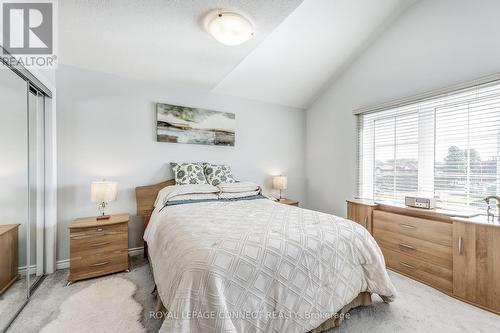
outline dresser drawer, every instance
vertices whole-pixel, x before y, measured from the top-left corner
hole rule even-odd
[[[78,256],[82,256],[101,253],[111,252],[120,250],[124,250],[128,249],[128,235],[123,233],[116,235],[104,235],[100,237],[94,237],[82,239],[74,240],[73,239],[70,245],[70,249],[71,257]]]
[[[119,223],[121,224],[97,226],[95,227],[77,228],[71,229],[70,235],[71,241],[86,239],[96,237],[101,237],[107,235],[115,235],[124,233],[128,233],[128,227],[126,223]]]
[[[374,235],[378,232],[390,232],[395,234],[399,234],[433,243],[442,245],[448,247],[452,247],[452,224],[450,223],[434,221],[408,216],[375,210],[373,213],[373,231]]]
[[[85,253],[99,253],[127,249],[128,247],[128,229],[126,224],[116,224],[118,225],[105,226],[93,228],[83,228],[73,229],[70,234],[71,242],[70,250],[71,252],[71,256],[77,255],[81,255]]]
[[[403,253],[416,258],[451,270],[453,266],[452,247],[430,242],[425,240],[389,231],[385,229],[375,228],[374,231],[374,237],[379,245],[380,246],[390,250]]]
[[[80,273],[84,271],[94,274],[102,271],[106,271],[110,270],[113,271],[119,267],[121,271],[128,268],[128,250],[120,250],[102,253],[87,254],[83,256],[71,256],[71,274],[75,274]]]
[[[428,284],[436,288],[449,292],[453,291],[453,274],[452,269],[439,266],[418,259],[412,256],[398,252],[390,250],[384,247],[380,247],[384,255],[387,267],[412,277],[420,281]]]

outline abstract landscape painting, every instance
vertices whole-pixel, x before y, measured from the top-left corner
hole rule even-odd
[[[157,103],[157,141],[163,142],[214,145],[234,146],[235,140],[235,114],[196,108],[166,104]]]

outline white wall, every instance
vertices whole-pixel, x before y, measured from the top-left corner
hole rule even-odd
[[[500,72],[500,18],[500,0],[422,0],[411,7],[388,28],[353,64],[307,111],[306,144],[307,199],[310,208],[345,216],[345,200],[355,195],[356,171],[356,140],[355,117],[351,114],[354,109],[416,94]]]
[[[136,186],[154,184],[171,178],[170,161],[203,161],[230,164],[237,179],[254,181],[269,187],[270,174],[282,173],[289,176],[289,188],[286,192],[287,196],[304,201],[305,183],[304,179],[305,127],[305,111],[266,104],[178,87],[161,86],[71,67],[60,65],[56,74],[58,97],[57,101],[58,155],[58,261],[69,257],[68,224],[76,217],[97,215],[97,207],[90,202],[90,181],[103,179],[119,181],[118,200],[110,204],[109,212],[127,212],[131,215],[129,248],[142,246],[142,221],[135,216],[136,207],[134,190]],[[160,102],[205,108],[235,113],[237,125],[235,147],[192,145],[155,142],[155,102]]]

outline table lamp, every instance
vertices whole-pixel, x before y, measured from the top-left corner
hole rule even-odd
[[[278,176],[274,176],[273,179],[273,188],[278,189],[279,189],[280,193],[279,200],[283,199],[282,198],[282,190],[288,189],[287,188],[287,177],[285,176],[280,175]]]
[[[109,202],[116,200],[117,194],[117,183],[108,181],[94,181],[91,185],[91,201],[98,204],[98,208],[100,213],[96,218],[98,220],[108,219],[111,217],[105,214],[105,209]]]

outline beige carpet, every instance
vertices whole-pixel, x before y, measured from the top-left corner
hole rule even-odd
[[[422,284],[390,271],[391,277],[399,293],[398,298],[392,304],[385,304],[377,296],[373,296],[374,302],[372,306],[352,310],[350,318],[345,320],[339,328],[332,329],[328,333],[367,332],[373,333],[410,332],[434,333],[463,332],[470,333],[474,332],[487,333],[500,332],[500,316],[491,313],[459,301]],[[63,270],[51,275],[46,278],[29,303],[11,327],[8,333],[31,333],[39,332],[42,327],[59,316],[59,307],[67,298],[97,281],[118,277],[130,280],[138,287],[134,295],[134,299],[143,306],[141,322],[148,332],[157,333],[161,325],[161,320],[149,319],[149,311],[153,311],[155,307],[155,299],[150,293],[154,286],[149,267],[145,261],[137,257],[133,261],[132,272],[116,274],[108,277],[79,282],[69,287],[65,287],[67,271]]]

